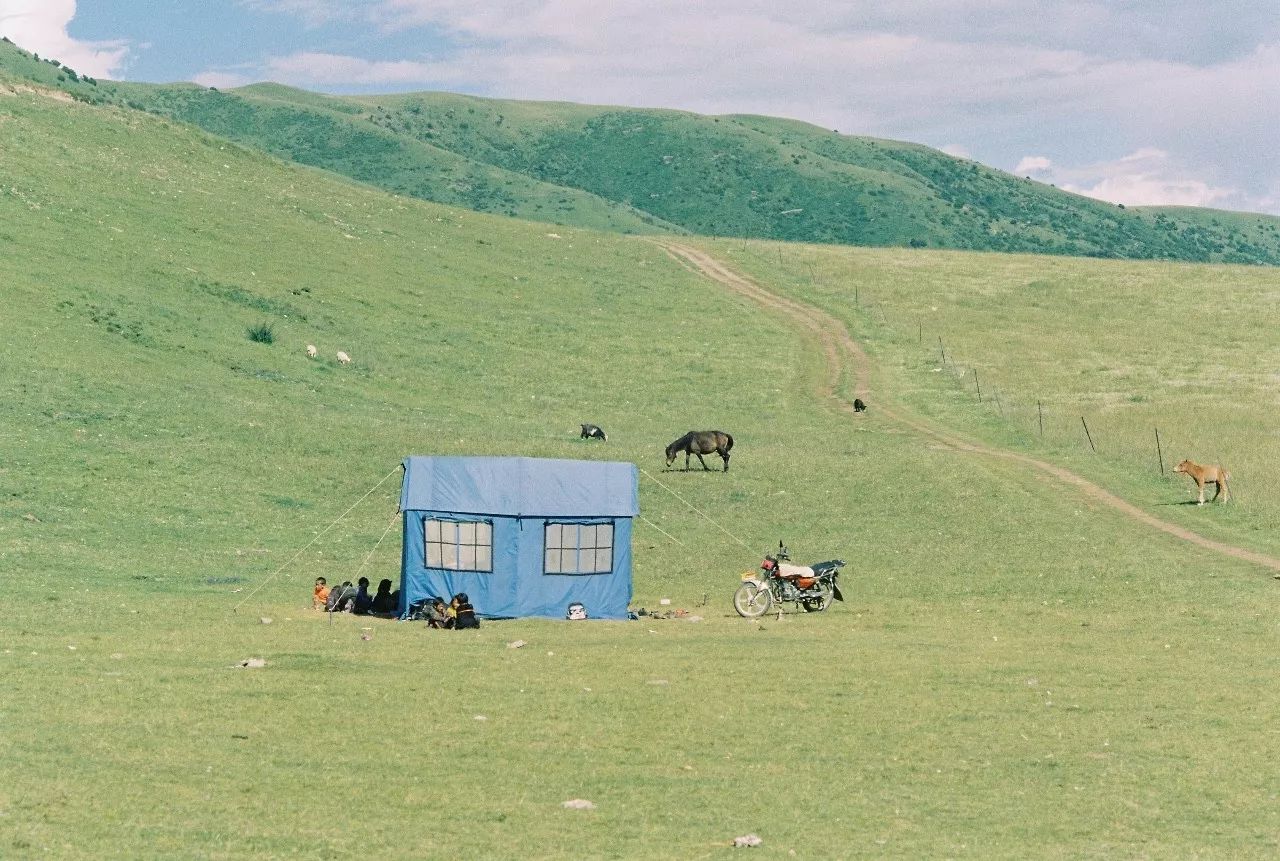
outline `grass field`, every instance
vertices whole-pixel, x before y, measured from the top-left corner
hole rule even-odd
[[[1280,438],[1271,422],[1280,400],[1280,347],[1270,333],[1280,320],[1280,284],[1270,268],[1146,264],[1021,256],[838,250],[820,247],[773,248],[720,243],[719,253],[764,277],[774,277],[793,294],[824,307],[855,329],[881,360],[882,384],[918,411],[983,438],[1024,452],[1046,454],[1123,492],[1126,497],[1171,520],[1256,549],[1279,553],[1280,485],[1273,466],[1280,458]],[[1228,466],[1236,505],[1209,513],[1185,505],[1195,484],[1170,470],[1182,458]]]
[[[676,264],[650,242],[482,216],[386,195],[145,115],[20,93],[0,95],[0,273],[6,337],[0,341],[0,557],[9,601],[1,625],[0,856],[19,858],[697,858],[727,856],[733,836],[759,833],[762,857],[1274,857],[1280,846],[1275,717],[1276,583],[1264,572],[1159,535],[1015,464],[957,454],[868,414],[856,422],[815,397],[822,359],[806,336]],[[306,608],[314,576],[396,576],[399,536],[376,545],[395,512],[395,465],[408,453],[490,453],[631,460],[642,466],[641,511],[682,545],[637,524],[635,604],[652,608],[663,596],[703,618],[622,623],[490,622],[473,635],[318,615]],[[1078,325],[1096,365],[1131,366],[1142,403],[1163,403],[1164,351],[1189,270],[1155,263],[1118,269],[1066,260],[862,251],[837,254],[738,243],[709,246],[762,281],[839,314],[873,351],[880,388],[940,424],[1039,452],[1026,427],[960,395],[962,380],[934,373],[909,321],[925,302],[939,305],[938,333],[961,364],[1043,367],[1034,377],[991,375],[1011,403],[1026,402],[1025,378],[1066,399],[1077,370],[1042,317],[984,291],[1056,265],[1074,298],[1054,298],[1055,320],[1113,292],[1115,313],[1148,299],[1133,345],[1103,339],[1109,328]],[[800,559],[846,557],[845,602],[822,614],[744,622],[729,607],[738,576],[782,537]],[[1057,430],[1046,453],[1147,504],[1187,495],[1106,448],[1094,465]],[[661,446],[696,425],[724,427],[738,440],[730,473],[662,472]],[[1248,477],[1236,507],[1160,511],[1269,549],[1264,479]],[[1209,382],[1249,381],[1255,359],[1186,333],[1176,342]],[[1258,293],[1255,270],[1195,269],[1232,297]],[[1261,299],[1233,337],[1261,346],[1276,314]],[[1015,341],[995,307],[1039,328],[1041,337]],[[579,421],[605,426],[607,446],[578,441]],[[276,342],[255,344],[246,333],[265,322]],[[1264,447],[1266,426],[1232,423]],[[250,655],[269,661],[261,671],[229,668]],[[727,537],[653,480],[713,517]],[[562,809],[570,797],[595,801],[592,812]],[[1223,387],[1221,406],[1254,390]]]

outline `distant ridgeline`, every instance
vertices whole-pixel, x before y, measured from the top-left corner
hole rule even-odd
[[[179,120],[281,158],[332,171],[396,193],[482,211],[573,226],[629,233],[682,233],[857,245],[946,248],[1138,259],[1280,264],[1280,217],[1180,207],[1125,208],[1069,193],[914,144],[844,135],[796,121],[744,115],[711,117],[682,112],[495,100],[440,93],[366,97],[334,97],[263,83],[225,92],[189,84],[159,85],[97,81],[0,42],[0,76],[56,87],[85,102],[129,107]]]

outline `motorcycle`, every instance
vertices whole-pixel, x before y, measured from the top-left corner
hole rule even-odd
[[[775,602],[794,602],[808,612],[815,612],[827,609],[834,600],[844,601],[838,585],[839,569],[846,564],[844,560],[837,559],[806,566],[791,565],[787,547],[780,541],[777,554],[766,555],[760,566],[763,575],[757,576],[751,572],[744,573],[742,584],[735,593],[733,601],[735,609],[742,617],[753,618],[762,616],[769,611]]]

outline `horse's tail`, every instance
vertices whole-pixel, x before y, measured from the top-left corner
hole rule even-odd
[[[734,444],[734,441],[732,435],[727,433],[723,433],[726,439],[725,451],[727,452],[731,450]]]

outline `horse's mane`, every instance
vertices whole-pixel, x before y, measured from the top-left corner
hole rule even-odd
[[[666,448],[666,454],[669,456],[674,452],[682,451],[682,447],[687,446],[697,432],[691,430],[676,440],[669,444]]]

